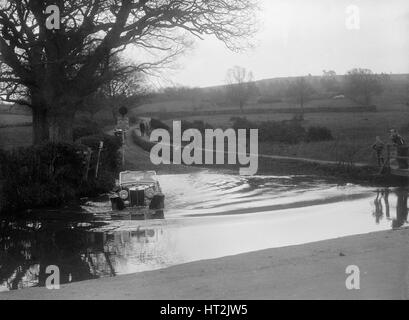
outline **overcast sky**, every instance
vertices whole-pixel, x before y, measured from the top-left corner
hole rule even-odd
[[[239,65],[251,70],[257,80],[276,77],[305,75],[309,74],[320,75],[323,70],[334,70],[339,74],[343,74],[348,70],[355,67],[369,68],[376,72],[409,73],[409,0],[260,0],[261,8],[260,16],[261,28],[255,38],[256,47],[242,54],[232,53],[220,41],[208,37],[203,41],[198,41],[193,51],[178,60],[181,68],[166,76],[175,83],[188,86],[208,86],[224,84],[228,68]],[[348,15],[347,8],[353,4],[360,9],[360,29],[348,29],[346,25]]]

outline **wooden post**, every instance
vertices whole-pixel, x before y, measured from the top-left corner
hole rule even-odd
[[[99,147],[97,162],[95,176],[96,180],[98,177],[98,173],[99,169],[100,159],[101,154],[104,144],[103,140],[102,142],[101,140]]]
[[[86,170],[84,176],[84,180],[87,181],[88,181],[88,178],[90,167],[92,155],[92,149],[90,148],[88,148],[87,153],[87,157],[86,162],[87,160]]]
[[[125,132],[123,129],[122,134],[122,168],[125,169],[125,143],[126,145],[125,140]]]

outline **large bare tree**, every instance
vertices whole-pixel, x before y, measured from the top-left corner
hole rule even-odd
[[[346,76],[345,83],[345,90],[348,97],[357,102],[368,106],[372,104],[373,96],[382,93],[383,89],[383,82],[389,77],[386,75],[380,75],[374,74],[371,70],[367,69],[356,68],[349,71]]]
[[[294,80],[292,80],[288,87],[287,94],[289,98],[294,100],[299,104],[301,111],[301,118],[304,119],[304,107],[306,103],[310,100],[312,95],[315,91],[309,81],[306,77],[299,77]]]
[[[186,35],[193,35],[202,38],[207,35],[213,35],[225,43],[228,48],[236,50],[244,47],[243,39],[247,39],[254,33],[254,14],[258,0],[49,0],[0,0],[0,67],[1,97],[7,101],[29,105],[33,110],[34,142],[38,143],[45,140],[58,141],[72,141],[72,121],[83,100],[115,76],[109,66],[110,58],[126,49],[130,44],[155,56],[156,60],[143,60],[142,55],[137,57],[139,65],[125,68],[135,68],[142,71],[168,61],[182,52],[186,44]],[[56,5],[59,10],[59,19],[49,8]],[[61,20],[55,25],[55,19]]]
[[[102,109],[111,111],[114,122],[118,118],[118,110],[122,107],[137,107],[146,96],[148,92],[145,74],[142,72],[135,70],[121,72],[117,70],[123,70],[123,66],[127,64],[118,57],[112,57],[109,68],[116,75],[100,87],[99,87],[97,91],[85,99],[82,106],[82,109],[90,114],[92,119],[96,113]]]
[[[320,81],[322,86],[326,93],[336,94],[339,90],[339,83],[337,79],[337,75],[335,71],[331,70],[327,71],[323,69],[323,74]]]
[[[245,68],[239,66],[235,66],[227,71],[226,79],[227,87],[227,91],[228,99],[234,103],[238,104],[242,114],[244,111],[244,106],[252,96],[256,95],[257,89],[256,85],[254,81],[253,73]]]

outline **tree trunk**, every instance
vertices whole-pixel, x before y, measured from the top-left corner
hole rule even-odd
[[[112,116],[115,124],[117,123],[118,117],[117,112],[115,108],[112,108]]]
[[[62,142],[71,143],[73,142],[73,126],[74,114],[68,113],[62,113],[64,114],[50,115],[48,122],[49,122],[49,141],[56,143]]]
[[[49,140],[49,130],[47,116],[47,111],[43,109],[39,108],[33,108],[32,112],[33,120],[33,144],[36,144],[34,145],[40,144]]]
[[[300,120],[304,120],[304,113],[305,115],[304,108],[304,97],[301,97],[300,100],[301,111]]]
[[[241,114],[244,114],[244,105],[243,101],[240,101],[239,105],[240,103],[240,108]]]
[[[370,94],[366,94],[365,96],[365,100],[366,106],[371,106],[372,100],[372,98]]]

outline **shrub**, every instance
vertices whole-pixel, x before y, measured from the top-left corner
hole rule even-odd
[[[257,129],[258,127],[258,125],[248,120],[246,119],[248,118],[235,117],[233,117],[229,120],[232,122],[232,126],[234,130],[245,129]]]
[[[132,139],[135,144],[140,147],[144,150],[150,152],[153,147],[154,145],[155,147],[155,143],[148,141],[144,139],[137,135],[137,134],[134,129],[131,134]]]
[[[259,129],[259,140],[263,142],[278,142],[283,143],[294,144],[300,142],[304,139],[306,133],[300,122],[294,121],[285,122],[271,121],[262,122],[258,124],[252,122],[244,118],[236,117],[230,118],[233,123],[232,126],[236,131],[240,129]]]
[[[67,201],[74,199],[78,188],[82,181],[84,164],[83,147],[71,144],[52,144],[48,144],[26,148],[17,149],[9,152],[2,156],[1,175],[4,180],[3,196],[4,200],[3,210],[15,211],[27,208],[36,208],[42,206],[57,206]]]
[[[95,122],[88,119],[84,119],[79,120],[79,123],[74,127],[73,131],[73,135],[74,141],[75,141],[83,137],[94,135],[101,134],[102,132],[99,125]]]
[[[362,153],[366,152],[358,142],[354,140],[348,140],[346,141],[334,141],[332,147],[331,153],[334,154],[336,161],[340,164],[348,167],[352,167],[355,162],[362,157]]]
[[[118,172],[120,168],[120,164],[119,149],[121,148],[122,144],[121,138],[115,136],[111,136],[106,134],[100,134],[80,138],[78,142],[92,149],[95,158],[99,149],[100,143],[102,140],[104,143],[104,147],[101,153],[101,168],[105,168],[109,171],[114,172]],[[95,161],[91,161],[96,163],[96,158]]]
[[[271,96],[263,96],[265,97],[261,97],[258,101],[259,104],[271,104],[280,103],[284,101],[280,98],[276,98]]]
[[[81,187],[79,191],[80,196],[94,196],[112,190],[121,168],[120,149],[122,146],[122,142],[121,138],[104,134],[95,135],[81,138],[80,140],[81,144],[89,148],[93,151],[92,154],[88,176],[86,183],[81,184]],[[95,179],[96,166],[98,159],[98,153],[101,140],[104,142],[104,146],[101,152],[98,171],[98,177]]]
[[[321,127],[317,126],[315,127],[309,127],[307,131],[306,138],[306,142],[310,142],[329,141],[334,140],[331,130],[325,127]]]
[[[3,191],[4,177],[4,173],[3,166],[6,162],[7,156],[5,151],[1,149],[0,150],[0,214],[5,204],[5,200]]]
[[[261,122],[259,132],[260,141],[280,142],[282,143],[295,144],[300,142],[304,139],[305,135],[305,130],[299,122],[280,122],[271,121],[267,122]]]
[[[170,127],[161,121],[157,119],[151,119],[151,126],[152,130],[159,129],[164,129],[170,131]]]
[[[21,148],[6,152],[0,152],[0,180],[3,180],[3,192],[0,196],[3,201],[0,210],[10,213],[29,208],[52,207],[57,207],[69,201],[85,196],[92,196],[109,191],[113,187],[119,168],[119,162],[118,151],[121,145],[117,138],[104,135],[83,138],[85,145],[77,144],[51,143],[25,148]],[[105,145],[101,157],[101,163],[98,178],[95,178],[95,171],[97,154],[96,150],[99,146],[99,141],[104,141]],[[93,150],[87,180],[85,176],[87,166],[87,152],[89,148]]]
[[[195,129],[199,130],[203,135],[205,131],[207,129],[213,129],[213,127],[209,124],[199,120],[194,120],[196,121],[191,122],[184,120],[182,120],[181,124],[181,128],[182,132],[183,132],[189,129]]]
[[[7,153],[2,149],[0,149],[0,182],[3,178],[3,175],[2,164],[5,163],[7,157]]]
[[[78,197],[94,197],[112,190],[115,185],[115,181],[118,177],[118,172],[113,172],[105,170],[100,168],[99,173],[96,179],[94,175],[96,170],[90,170],[90,176],[87,181],[82,183],[77,191]]]
[[[231,119],[233,127],[236,131],[240,129],[259,129],[259,140],[263,142],[275,142],[291,144],[296,144],[305,141],[309,142],[324,141],[334,140],[330,130],[324,127],[310,127],[307,132],[298,117],[288,121],[268,121],[257,123],[259,124],[250,121],[245,118],[237,117],[232,117]]]
[[[295,113],[292,118],[291,121],[296,122],[304,122],[305,118],[304,120],[304,114],[302,113]]]
[[[100,129],[95,129],[94,127],[90,127],[86,126],[87,127],[78,127],[74,128],[73,133],[74,141],[75,141],[83,137],[89,136],[92,135],[100,134]]]
[[[134,115],[130,115],[132,116],[129,116],[129,121],[130,125],[135,125],[138,121],[138,117]]]
[[[403,124],[405,125],[401,126],[400,131],[402,134],[408,134],[409,132],[409,123],[406,123],[408,124]]]

